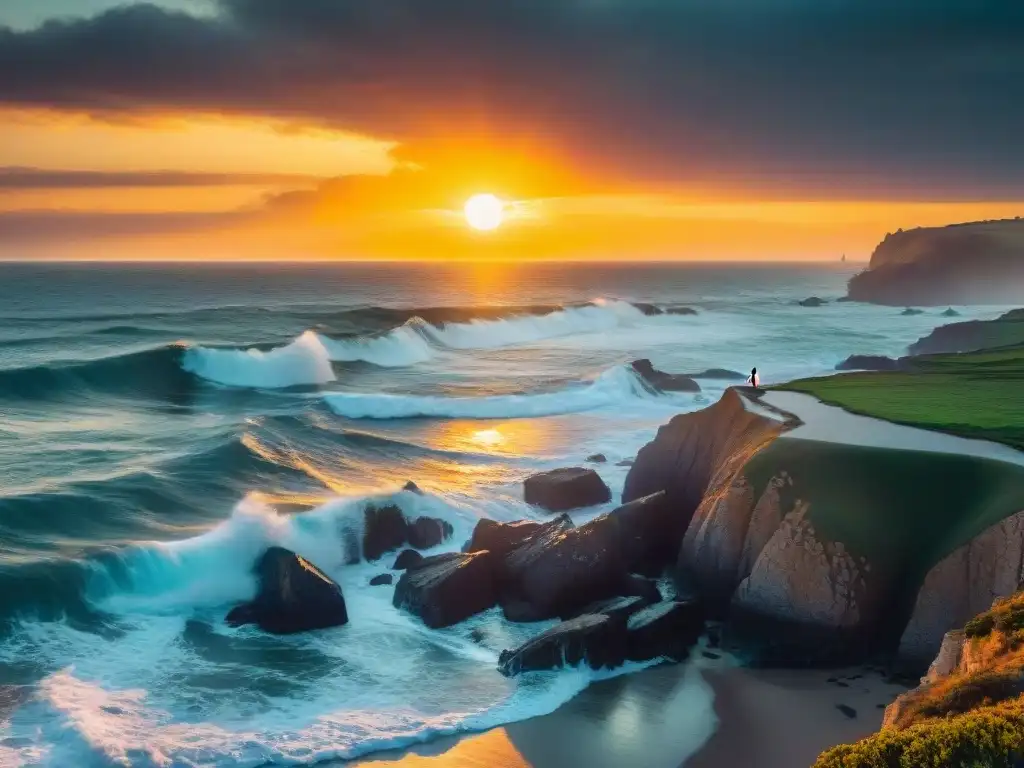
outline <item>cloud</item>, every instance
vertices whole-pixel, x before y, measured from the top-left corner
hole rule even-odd
[[[324,180],[320,177],[298,174],[180,172],[176,171],[132,171],[128,172],[71,170],[54,170],[26,167],[0,167],[0,190],[80,189],[236,186],[297,186],[303,184],[311,185]]]
[[[65,243],[72,245],[82,240],[182,233],[192,234],[223,229],[231,225],[246,221],[251,215],[239,212],[185,213],[101,213],[40,210],[36,211],[0,211],[0,244],[7,246],[25,246],[52,243]]]
[[[0,30],[0,103],[17,107],[46,107],[115,116],[143,112],[205,112],[259,115],[352,130],[403,142],[409,155],[430,162],[439,143],[541,144],[565,164],[588,174],[666,184],[830,194],[987,198],[1019,198],[1024,192],[1024,141],[1024,5],[1016,0],[478,0],[221,0],[217,15],[202,18],[147,5],[125,6],[85,20],[51,23],[30,31]]]

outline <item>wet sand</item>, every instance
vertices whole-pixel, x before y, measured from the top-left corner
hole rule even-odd
[[[355,763],[372,768],[559,768],[570,765],[606,768],[798,768],[811,765],[821,751],[834,745],[863,738],[880,728],[884,706],[906,689],[867,669],[831,670],[752,670],[702,658],[687,665],[660,667],[594,684],[554,713],[459,739],[443,739],[402,752],[382,753]],[[837,706],[852,707],[852,717]]]

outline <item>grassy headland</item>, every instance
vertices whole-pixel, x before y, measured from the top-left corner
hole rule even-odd
[[[930,430],[936,430],[964,437],[994,441],[1024,450],[1024,344],[969,353],[925,355],[901,359],[901,370],[888,372],[861,372],[793,381],[778,388],[811,394],[823,402],[841,407],[851,412]]]

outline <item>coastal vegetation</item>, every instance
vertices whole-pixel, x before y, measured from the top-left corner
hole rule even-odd
[[[855,373],[799,380],[782,385],[778,388],[811,394],[823,402],[841,407],[851,412],[920,428],[940,431],[968,438],[985,439],[1024,450],[1024,344],[961,354],[941,354],[901,358],[899,370]]]
[[[813,768],[919,768],[961,766],[972,768],[1012,768],[1024,757],[1024,596],[1023,592],[998,603],[966,624],[958,663],[950,675],[939,675],[898,699],[887,711],[887,726],[878,733],[855,744],[836,747],[822,754]]]

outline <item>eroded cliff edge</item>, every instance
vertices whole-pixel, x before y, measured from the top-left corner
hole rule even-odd
[[[640,452],[626,482],[625,501],[665,489],[682,536],[675,572],[724,620],[728,634],[749,646],[752,641],[763,661],[771,663],[825,663],[854,660],[873,652],[896,649],[904,635],[903,651],[919,662],[933,656],[944,633],[978,611],[978,603],[1014,591],[1021,566],[1020,519],[1013,516],[1024,508],[1024,470],[981,458],[849,444],[796,438],[790,430],[797,423],[748,406],[739,390],[731,389],[715,405],[696,413],[677,416]],[[956,610],[937,610],[948,588]]]

